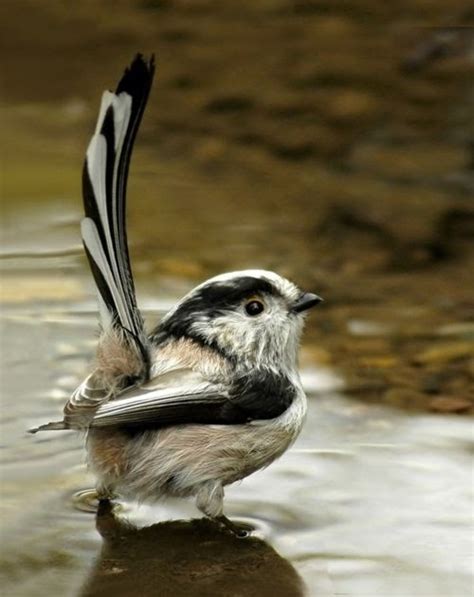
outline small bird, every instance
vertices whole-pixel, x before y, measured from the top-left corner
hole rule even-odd
[[[305,312],[323,300],[315,294],[302,292],[293,283],[275,273],[258,269],[226,273],[209,279],[192,290],[169,311],[149,335],[146,331],[136,300],[128,249],[125,217],[127,180],[132,149],[154,77],[154,58],[146,59],[139,53],[122,77],[115,92],[104,91],[96,129],[88,147],[83,172],[83,194],[85,214],[81,227],[83,243],[99,295],[100,331],[94,370],[75,391],[64,408],[64,420],[43,425],[30,432],[63,429],[87,430],[88,465],[96,476],[98,499],[106,500],[119,496],[151,502],[167,496],[195,497],[198,509],[239,536],[245,533],[223,514],[224,487],[270,464],[292,444],[300,432],[306,411],[306,398],[298,375],[297,358]]]

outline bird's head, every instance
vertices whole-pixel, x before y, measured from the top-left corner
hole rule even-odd
[[[160,343],[172,338],[189,338],[215,349],[239,366],[250,367],[265,367],[277,370],[292,370],[296,365],[298,347],[306,311],[323,300],[315,294],[302,292],[293,283],[273,272],[262,270],[245,270],[220,275],[210,279],[198,286],[189,293],[163,318],[153,335],[154,341]]]

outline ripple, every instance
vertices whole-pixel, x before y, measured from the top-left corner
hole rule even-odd
[[[273,531],[271,526],[268,522],[258,518],[252,517],[240,516],[236,517],[232,516],[231,520],[234,523],[251,535],[262,539],[269,539],[273,535]]]
[[[72,496],[72,503],[74,508],[82,512],[92,513],[96,513],[98,509],[99,502],[96,490],[91,488],[77,491]]]
[[[96,514],[99,506],[99,498],[96,489],[92,488],[78,490],[73,493],[70,499],[74,508],[79,511],[89,513]],[[130,511],[131,508],[125,503],[113,500],[113,510],[115,514],[122,514]]]

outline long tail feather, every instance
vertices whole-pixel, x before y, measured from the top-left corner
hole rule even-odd
[[[97,370],[76,390],[64,409],[64,420],[50,423],[28,430],[32,434],[40,431],[87,428],[100,404],[107,401],[115,392],[138,380],[144,381],[149,375],[149,347],[142,317],[137,305],[127,243],[126,224],[126,190],[129,167],[134,142],[148,98],[155,70],[153,55],[147,62],[139,53],[125,72],[114,93],[106,91],[103,95],[96,129],[88,147],[83,172],[83,197],[85,216],[81,224],[82,239],[98,292],[102,332],[97,353]]]
[[[126,190],[129,167],[134,142],[148,98],[154,74],[154,57],[147,61],[138,54],[131,65],[125,72],[114,93],[108,91],[104,92],[96,129],[88,147],[83,173],[83,195],[85,214],[81,227],[83,242],[99,294],[101,326],[105,333],[116,325],[122,328],[146,362],[148,353],[146,335],[142,317],[137,306],[127,243],[126,222]]]

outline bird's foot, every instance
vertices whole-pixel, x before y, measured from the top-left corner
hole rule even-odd
[[[250,536],[250,530],[234,523],[224,515],[221,515],[214,518],[218,522],[235,536],[239,538],[245,538]]]

